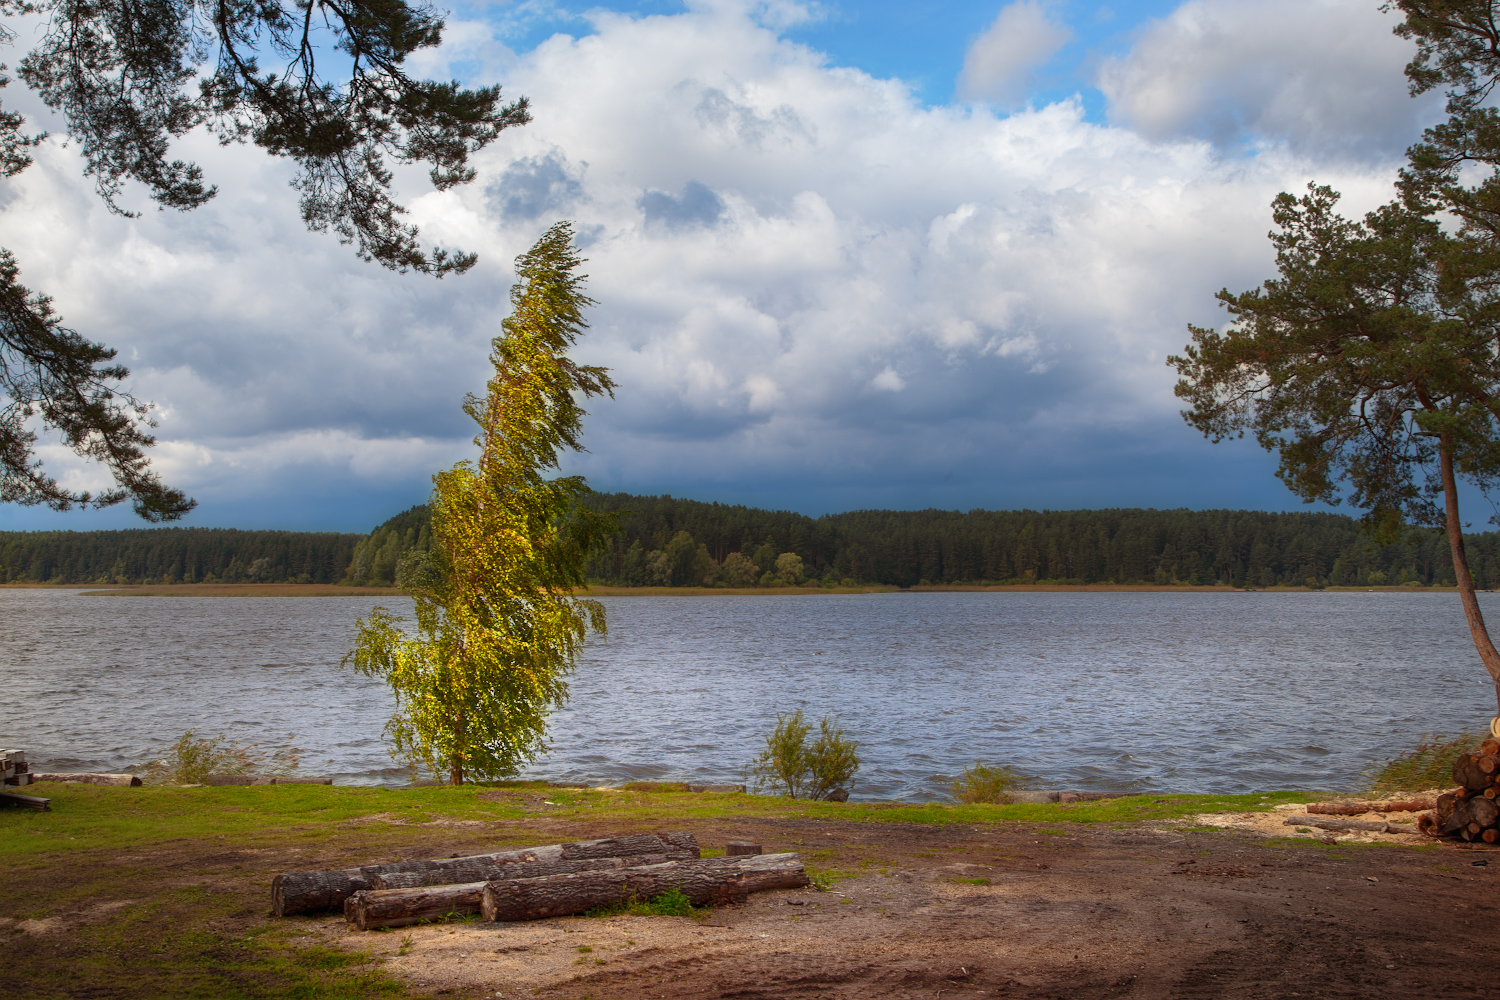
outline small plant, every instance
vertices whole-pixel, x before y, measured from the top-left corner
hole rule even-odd
[[[286,775],[296,773],[304,751],[291,743],[295,736],[289,736],[286,745],[264,751],[259,744],[241,744],[222,734],[213,738],[199,738],[191,728],[170,746],[164,757],[146,764],[143,775],[150,783],[181,784],[198,784],[210,774],[244,775],[251,774]]]
[[[757,790],[781,788],[791,798],[827,799],[834,791],[848,786],[860,765],[857,742],[847,738],[831,717],[824,716],[819,725],[819,735],[810,748],[805,742],[813,727],[805,720],[803,711],[799,709],[789,715],[778,713],[776,729],[766,738],[766,749],[755,759],[752,769]]]
[[[412,935],[409,933],[402,937],[398,954],[404,956],[410,952],[414,944]]]
[[[590,945],[579,945],[576,950],[580,953],[586,954],[587,953],[591,953],[593,949]]]
[[[1451,786],[1454,761],[1462,753],[1476,749],[1490,735],[1487,731],[1449,736],[1423,735],[1417,746],[1366,772],[1369,778],[1368,791],[1373,794],[1418,791]]]
[[[950,792],[955,801],[962,804],[1004,804],[1013,801],[1007,791],[1019,781],[1016,774],[1007,767],[989,767],[976,760],[974,767],[966,768],[960,778],[950,781]]]
[[[637,896],[631,896],[613,904],[596,907],[585,912],[585,916],[594,918],[615,916],[627,913],[638,916],[678,916],[693,917],[699,915],[699,909],[694,907],[689,898],[678,889],[672,888],[649,900],[644,900]],[[580,951],[589,950],[586,945]]]

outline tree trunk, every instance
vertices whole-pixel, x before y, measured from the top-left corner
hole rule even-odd
[[[1435,808],[1435,798],[1385,802],[1373,801],[1362,801],[1319,803],[1311,803],[1306,806],[1306,811],[1310,814],[1333,815],[1358,815],[1371,812],[1423,811]]]
[[[664,854],[670,858],[698,858],[700,849],[691,833],[673,832],[662,834],[642,834],[616,838],[542,846],[470,857],[400,862],[341,870],[277,874],[272,880],[273,914],[281,916],[341,909],[346,899],[358,891],[373,889],[372,879],[376,876],[395,873],[452,870],[460,873],[469,866],[486,862],[498,864],[551,863],[588,859]]]
[[[372,889],[356,892],[344,901],[344,913],[351,927],[360,931],[401,926],[451,915],[459,916],[480,912],[482,891],[488,881],[530,879],[582,872],[650,865],[685,859],[664,854],[634,856],[501,865],[491,862],[462,866],[447,866],[443,869],[380,874],[371,878]]]
[[[1497,712],[1500,712],[1500,655],[1489,636],[1477,599],[1472,578],[1467,561],[1459,512],[1451,447],[1451,437],[1446,434],[1440,436],[1440,471],[1445,503],[1445,522],[1452,555],[1457,585],[1473,641],[1484,665],[1491,677],[1496,691]]]
[[[481,909],[486,920],[515,921],[570,915],[636,898],[651,899],[676,888],[695,905],[743,900],[749,893],[784,888],[802,888],[811,883],[797,854],[786,853],[735,858],[715,858],[530,879],[491,881],[484,886]]]

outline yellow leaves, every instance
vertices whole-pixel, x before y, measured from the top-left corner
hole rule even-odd
[[[401,711],[387,727],[399,754],[437,774],[459,767],[476,776],[499,777],[512,774],[541,749],[547,712],[567,698],[566,681],[589,630],[604,632],[603,606],[571,597],[572,588],[583,585],[584,556],[611,526],[608,519],[577,510],[576,499],[589,491],[581,479],[545,480],[544,471],[557,465],[560,448],[577,448],[583,412],[574,399],[613,388],[603,369],[581,368],[561,353],[584,327],[580,310],[589,303],[571,270],[580,262],[570,247],[571,231],[565,223],[553,228],[519,263],[524,282],[511,292],[516,310],[492,345],[493,376],[483,399],[468,397],[463,408],[480,425],[478,462],[463,462],[434,476],[431,533],[446,566],[441,583],[414,589],[417,622],[414,634],[381,608],[362,621],[353,659],[355,669],[390,682]],[[582,521],[571,533],[561,530],[571,517]]]

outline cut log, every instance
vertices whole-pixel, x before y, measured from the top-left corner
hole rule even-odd
[[[16,806],[33,809],[39,811],[50,811],[50,799],[41,797],[6,792],[0,794],[0,805],[11,806]]]
[[[1306,806],[1306,811],[1310,814],[1333,815],[1357,815],[1369,812],[1425,811],[1435,808],[1435,799],[1431,798],[1391,801],[1358,801],[1311,803]]]
[[[478,865],[456,866],[447,870],[388,873],[371,877],[372,889],[354,893],[344,903],[344,913],[351,927],[362,930],[396,927],[452,916],[459,916],[480,912],[482,890],[489,881],[539,878],[548,876],[658,864],[673,860],[662,854],[623,857],[591,858],[550,863],[545,862],[498,865],[488,862]],[[459,879],[454,876],[485,870],[491,874]]]
[[[728,842],[726,846],[726,856],[753,856],[763,854],[761,844],[750,842]]]
[[[482,898],[482,913],[486,920],[515,921],[570,915],[636,898],[650,899],[675,888],[696,905],[744,900],[749,893],[787,888],[802,888],[811,883],[797,854],[787,853],[736,858],[715,858],[523,880],[499,880],[486,883]]]
[[[1418,815],[1417,820],[1417,824],[1419,832],[1426,835],[1435,837],[1439,835],[1438,827],[1439,823],[1435,812],[1426,812]]]
[[[1481,792],[1494,783],[1494,773],[1483,770],[1483,766],[1487,765],[1497,759],[1483,755],[1466,753],[1459,756],[1453,765],[1452,775],[1455,782],[1472,792]]]
[[[142,785],[141,777],[127,774],[81,773],[37,773],[32,775],[32,782],[72,782],[103,786],[138,787]]]
[[[670,855],[663,853],[617,857],[595,858],[553,862],[497,863],[489,858],[455,859],[462,862],[425,870],[377,874],[370,877],[371,890],[412,889],[505,879],[529,878],[596,870],[640,866],[690,858],[684,851]]]
[[[1500,832],[1495,829],[1486,829],[1481,835],[1481,839],[1486,843],[1494,844],[1500,838]]]
[[[1395,828],[1392,824],[1382,821],[1368,821],[1307,816],[1294,816],[1286,819],[1283,825],[1313,827],[1333,831],[1407,832],[1412,828],[1404,823],[1405,830]]]
[[[645,834],[599,840],[541,846],[469,857],[400,862],[341,870],[277,874],[272,881],[273,914],[280,916],[341,909],[346,899],[357,891],[372,889],[371,877],[388,873],[436,870],[487,860],[502,864],[574,861],[586,859],[664,854],[671,858],[698,858],[700,849],[691,833],[674,832],[661,834]]]
[[[1473,821],[1478,823],[1481,828],[1494,826],[1500,815],[1500,806],[1491,798],[1476,797],[1472,801],[1470,811]]]

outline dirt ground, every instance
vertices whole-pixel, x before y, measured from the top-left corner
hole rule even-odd
[[[472,923],[351,934],[337,918],[305,921],[308,938],[371,949],[419,995],[570,998],[1009,997],[1484,997],[1500,995],[1492,969],[1500,853],[1444,844],[1379,843],[1276,839],[1242,829],[1207,830],[1200,825],[933,827],[914,825],[761,820],[699,825],[694,831],[706,847],[741,839],[759,840],[766,851],[799,850],[812,866],[853,873],[828,892],[788,891],[759,895],[699,919],[658,917],[569,918],[510,925]]]

